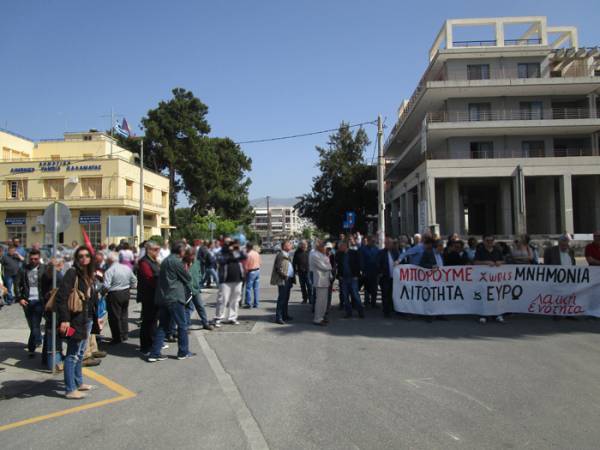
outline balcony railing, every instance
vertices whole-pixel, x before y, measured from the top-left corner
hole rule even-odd
[[[440,70],[436,72],[432,72],[427,68],[410,98],[405,107],[399,115],[398,120],[391,130],[386,142],[386,147],[409,115],[425,89],[428,82],[441,81],[475,81],[486,80],[517,79],[536,79],[557,77],[568,78],[592,77],[597,76],[593,70],[585,65],[578,64],[574,64],[564,71],[559,73],[551,70],[551,68],[542,73],[525,74],[516,67],[494,68],[484,69],[479,73],[467,70],[467,65],[461,69],[454,69],[450,70],[445,66]]]
[[[592,148],[556,148],[547,153],[544,149],[515,150],[517,149],[497,150],[471,150],[467,149],[451,150],[429,150],[426,154],[426,159],[431,160],[462,159],[490,159],[513,158],[536,158],[559,157],[570,157],[593,156]]]
[[[460,41],[454,41],[453,44],[454,47],[484,47],[497,46],[497,40],[462,40]],[[504,46],[517,46],[538,45],[542,42],[540,38],[526,38],[522,39],[504,39]]]
[[[497,121],[534,120],[557,120],[580,119],[587,119],[591,118],[589,109],[585,108],[553,108],[549,110],[512,110],[474,111],[443,111],[431,112],[427,114],[428,122],[433,123],[456,122],[474,122]]]

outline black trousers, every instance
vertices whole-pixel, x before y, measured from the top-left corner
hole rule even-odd
[[[141,326],[140,331],[140,350],[145,353],[150,352],[152,348],[153,338],[157,327],[159,310],[154,301],[154,295],[149,295],[146,297],[142,298]]]
[[[121,342],[128,339],[128,309],[130,297],[130,293],[129,288],[125,290],[109,292],[107,298],[108,319],[112,337],[112,342]]]
[[[375,306],[377,297],[378,289],[378,273],[370,273],[364,276],[364,282],[365,287],[364,294],[364,305],[370,304],[371,306]]]
[[[383,313],[385,317],[390,317],[392,313],[393,309],[393,279],[389,277],[384,276],[380,279],[382,295]]]

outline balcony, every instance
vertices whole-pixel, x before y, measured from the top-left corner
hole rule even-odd
[[[444,149],[427,151],[426,156],[427,160],[471,159],[480,159],[525,158],[542,158],[565,157],[572,157],[593,156],[593,152],[591,148],[555,148],[549,153],[542,149],[536,150],[511,149],[487,150],[472,150],[468,149],[448,150]]]
[[[493,47],[497,46],[497,40],[466,40],[464,41],[453,41],[453,47],[458,48],[483,47]],[[542,45],[542,40],[539,38],[522,38],[518,39],[504,39],[504,46],[517,46],[538,45]]]
[[[119,203],[128,206],[139,207],[139,200],[130,198],[126,196],[121,196],[113,195],[97,197],[91,196],[73,196],[67,195],[59,198],[41,197],[13,198],[8,198],[0,199],[0,202],[7,202],[11,204],[26,203],[29,205],[24,205],[24,208],[32,208],[31,203],[38,203],[46,205],[56,200],[64,202],[69,206],[74,203],[78,206],[97,205],[98,202],[101,202],[101,207],[108,203]],[[150,202],[144,202],[145,207],[153,209],[165,209],[160,203]],[[13,209],[16,205],[11,207]]]
[[[428,123],[484,122],[491,121],[512,121],[535,120],[568,120],[591,119],[600,117],[597,112],[596,117],[592,117],[588,108],[554,108],[547,110],[531,110],[527,109],[519,110],[490,110],[468,111],[443,111],[431,112],[427,114]]]

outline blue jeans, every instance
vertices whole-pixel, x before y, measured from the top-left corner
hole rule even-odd
[[[251,306],[251,293],[254,292],[254,307],[259,307],[259,290],[260,270],[256,270],[254,271],[248,272],[246,280],[246,288],[245,301],[246,305]]]
[[[14,283],[16,276],[3,276],[3,278],[4,284],[7,289],[7,293],[6,302],[7,305],[10,305],[14,303],[14,299],[13,290]]]
[[[310,304],[314,304],[313,293],[313,288],[311,278],[308,272],[298,272],[298,277],[303,299],[304,302],[308,301]]]
[[[158,357],[161,353],[162,345],[163,347],[165,336],[168,334],[172,318],[177,325],[178,343],[178,356],[184,356],[189,353],[188,344],[186,308],[185,305],[179,302],[172,302],[165,305],[159,305],[159,324],[156,330],[154,337],[152,349],[150,355],[152,357]]]
[[[207,268],[204,276],[203,285],[204,286],[210,285],[211,281],[214,281],[214,284],[217,285],[219,284],[219,279],[217,271],[215,268]]]
[[[186,313],[187,323],[188,327],[191,326],[191,317],[195,308],[199,316],[203,326],[208,326],[209,322],[207,316],[205,306],[200,293],[193,296],[192,295],[192,299],[188,304],[186,308]]]
[[[288,306],[290,294],[293,282],[293,278],[287,278],[283,285],[278,285],[278,296],[276,310],[276,320],[287,320],[288,316]]]
[[[83,356],[87,345],[87,340],[92,328],[92,321],[89,321],[87,325],[87,335],[86,339],[79,340],[71,338],[67,338],[67,352],[64,364],[64,379],[66,392],[69,393],[75,391],[83,384],[82,367]]]
[[[343,303],[347,314],[352,314],[352,303],[354,302],[360,315],[363,314],[364,310],[362,303],[360,299],[358,288],[358,278],[342,278],[340,281],[340,294],[343,299]]]
[[[30,353],[35,352],[36,347],[42,344],[41,321],[43,314],[43,306],[41,301],[31,301],[23,308],[30,331],[27,348]]]

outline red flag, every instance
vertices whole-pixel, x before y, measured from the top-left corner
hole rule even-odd
[[[95,252],[91,242],[87,233],[84,226],[82,225],[81,227],[85,246],[87,247],[93,257],[95,254]]]

